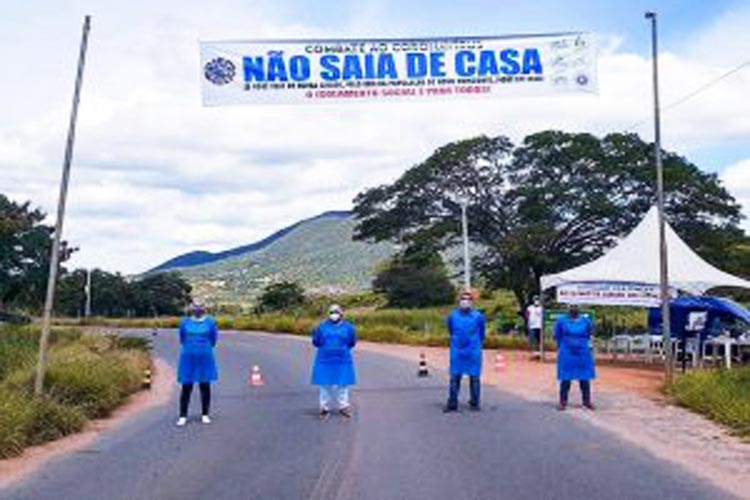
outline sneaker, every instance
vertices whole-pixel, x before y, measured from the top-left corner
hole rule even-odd
[[[588,410],[591,411],[595,411],[595,407],[594,404],[589,402],[590,403],[583,403],[583,407]]]
[[[559,412],[560,411],[565,411],[567,406],[565,403],[559,403],[557,408]]]
[[[179,427],[184,427],[187,423],[187,418],[185,417],[179,417],[176,423],[176,426]]]
[[[353,416],[352,411],[350,408],[346,407],[345,408],[341,408],[339,411],[340,415],[347,418],[351,418]]]
[[[209,416],[207,415],[203,415],[201,418],[201,422],[204,424],[210,424],[211,422],[211,420]]]
[[[321,409],[319,415],[320,419],[323,420],[327,419],[330,414],[330,411],[326,409]]]

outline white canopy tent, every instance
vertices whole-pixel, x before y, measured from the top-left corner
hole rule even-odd
[[[656,207],[652,207],[637,227],[616,246],[594,261],[569,270],[541,277],[541,289],[545,290],[567,283],[606,282],[632,283],[658,285],[660,281],[659,262],[659,237],[658,214]],[[697,295],[703,294],[710,289],[718,287],[734,287],[750,289],[750,281],[726,273],[704,261],[666,224],[666,238],[670,287]]]

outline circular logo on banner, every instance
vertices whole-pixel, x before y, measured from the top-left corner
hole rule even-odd
[[[218,57],[205,64],[204,69],[204,75],[207,80],[216,85],[223,85],[232,81],[236,73],[235,66],[231,61],[220,57]]]
[[[577,76],[576,81],[580,86],[586,86],[589,82],[589,81],[588,77],[584,74],[579,74],[581,75]]]

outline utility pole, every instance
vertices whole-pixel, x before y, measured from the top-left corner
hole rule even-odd
[[[91,316],[92,291],[92,273],[90,267],[87,271],[85,290],[86,297],[85,312],[85,317],[88,318]]]
[[[659,234],[660,289],[660,294],[662,317],[662,329],[665,358],[665,377],[667,385],[673,382],[673,356],[670,327],[668,259],[665,232],[664,187],[661,140],[658,71],[658,45],[657,14],[653,12],[646,12],[645,17],[651,22],[652,46],[653,81],[654,123],[654,150],[657,178],[657,199]]]
[[[47,361],[47,354],[49,339],[51,316],[54,303],[56,285],[60,262],[61,240],[73,150],[78,109],[90,26],[90,16],[86,15],[84,21],[75,84],[73,99],[63,164],[62,176],[57,209],[57,216],[51,253],[48,282],[44,307],[38,359],[34,389],[37,396],[42,394]]]
[[[471,266],[469,250],[468,226],[467,211],[468,200],[465,197],[460,200],[461,208],[462,227],[463,247],[464,273],[464,287],[466,291],[471,291]]]

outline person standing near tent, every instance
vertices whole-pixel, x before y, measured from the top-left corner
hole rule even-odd
[[[568,397],[572,380],[579,380],[584,408],[594,410],[591,395],[591,380],[596,378],[593,354],[591,350],[591,341],[594,329],[591,320],[580,315],[577,307],[572,306],[567,314],[560,317],[555,324],[554,336],[558,346],[557,369],[557,376],[560,383],[559,410],[565,410],[568,403]]]
[[[201,419],[202,423],[207,424],[212,423],[209,416],[211,395],[211,383],[218,379],[218,373],[214,352],[218,337],[218,328],[213,317],[206,315],[206,309],[202,301],[194,300],[190,307],[190,313],[188,317],[182,319],[179,326],[179,337],[181,348],[177,375],[178,381],[182,386],[177,426],[181,427],[187,424],[188,409],[194,384],[198,382],[201,396],[202,415]]]
[[[482,348],[485,336],[485,318],[483,313],[473,309],[473,295],[467,291],[460,294],[459,308],[454,310],[447,318],[446,323],[450,336],[450,379],[448,400],[443,412],[450,412],[457,411],[461,380],[464,375],[468,375],[470,383],[470,395],[469,406],[472,411],[478,411],[480,407],[480,378],[482,367]]]
[[[532,352],[539,349],[539,345],[543,323],[543,310],[538,296],[535,296],[531,305],[528,306],[526,312],[526,319],[528,332],[529,346]]]
[[[327,319],[319,324],[312,332],[312,342],[317,351],[312,373],[312,384],[320,386],[319,397],[320,418],[326,418],[330,414],[332,400],[336,400],[340,414],[347,418],[352,416],[349,395],[349,387],[356,384],[356,377],[352,353],[357,341],[355,326],[344,319],[342,307],[335,304],[329,307]]]

